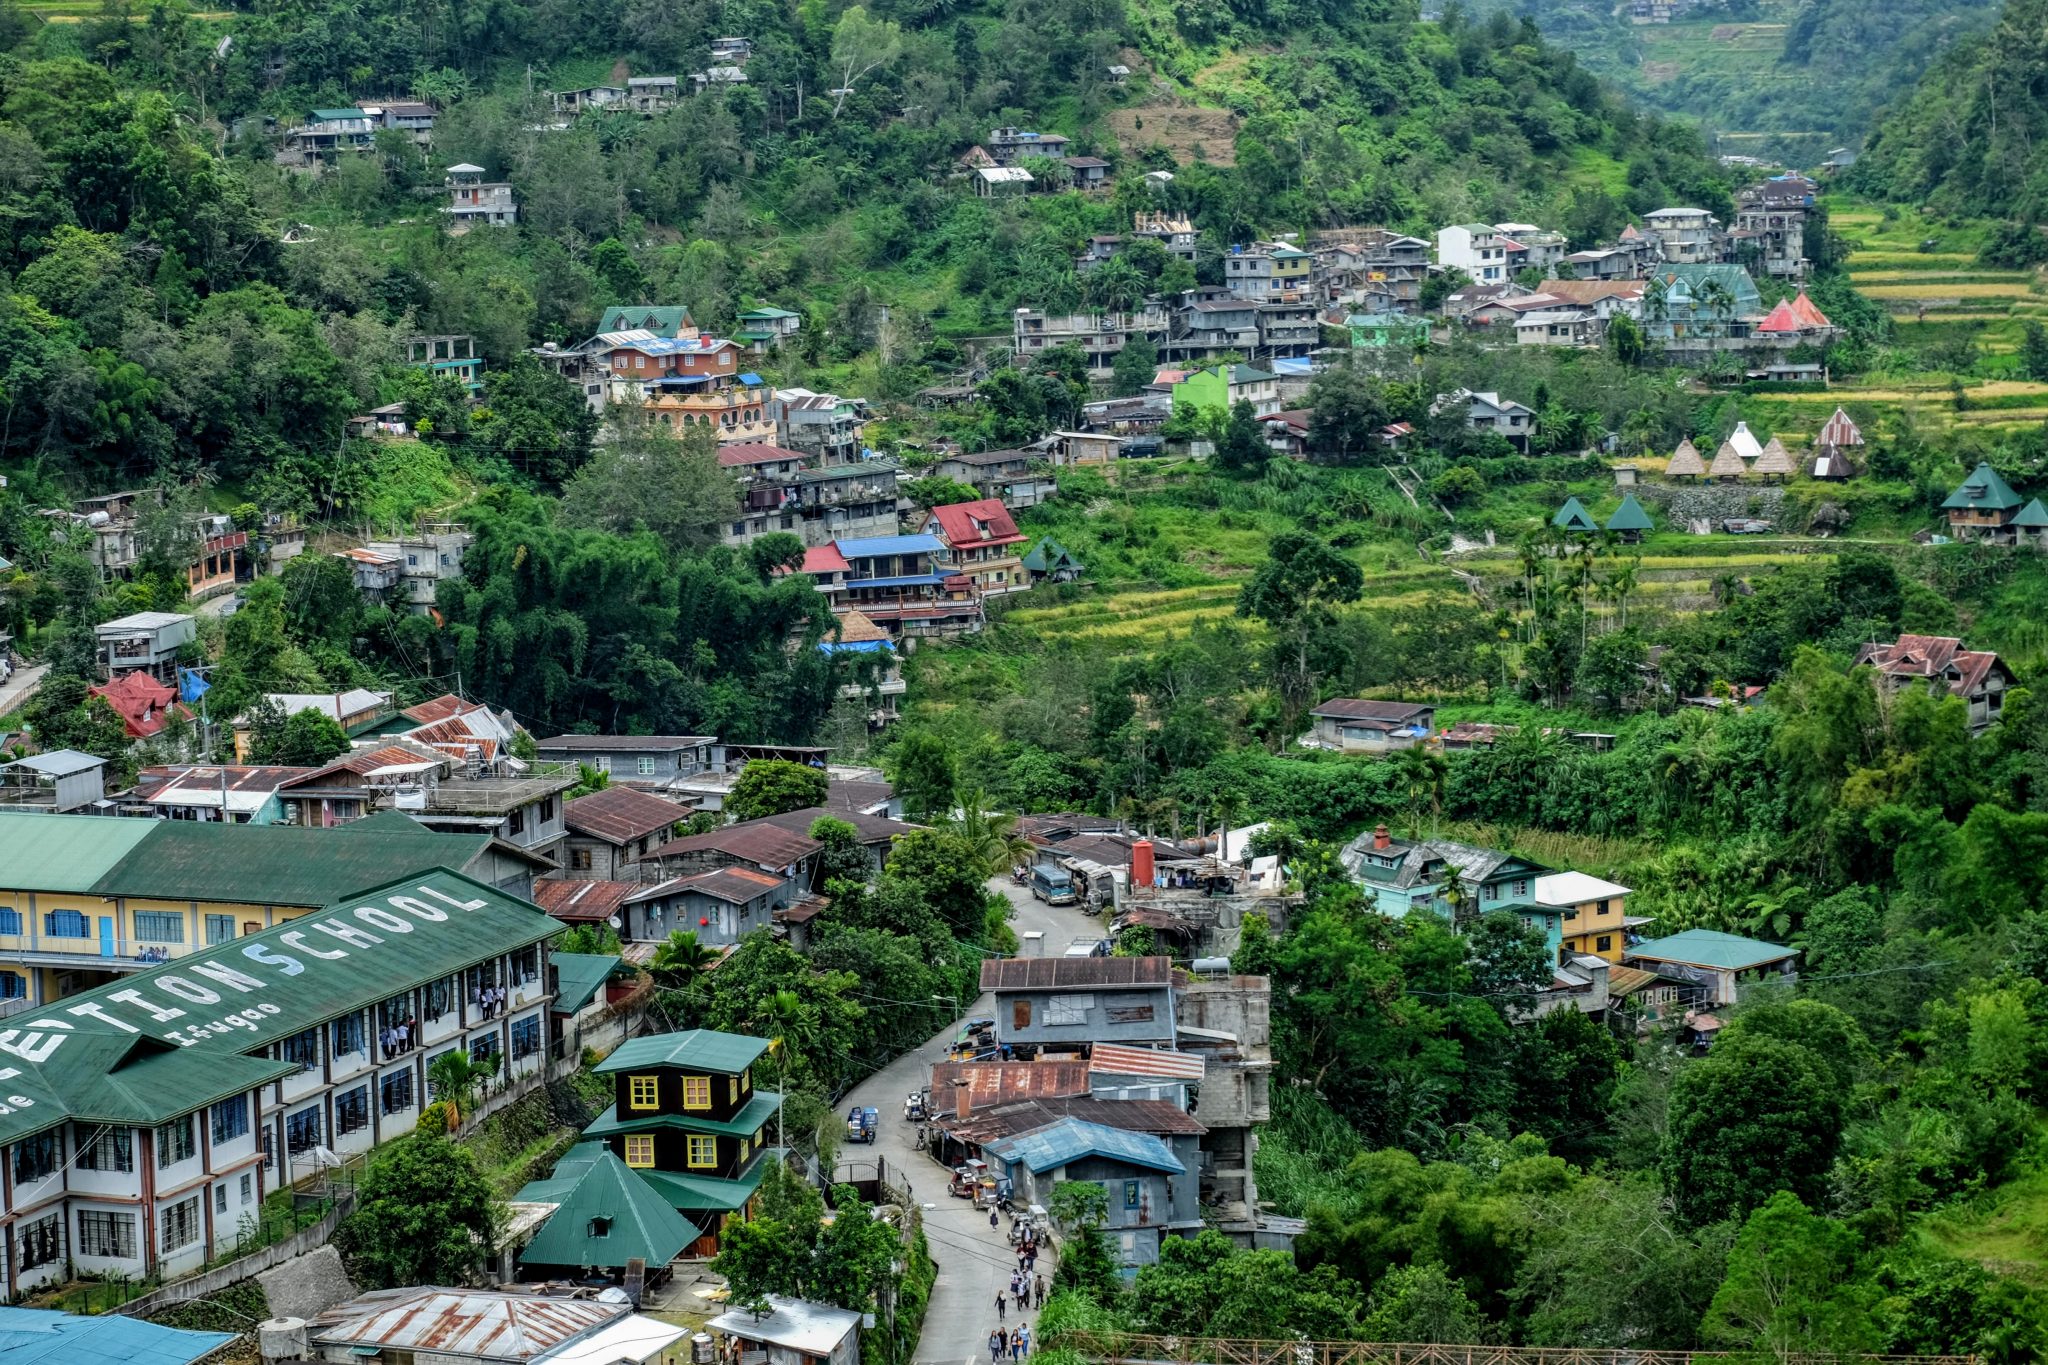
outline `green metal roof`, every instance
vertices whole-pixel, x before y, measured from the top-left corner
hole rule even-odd
[[[745,1105],[730,1119],[720,1120],[684,1113],[666,1113],[620,1118],[614,1104],[583,1130],[587,1137],[604,1137],[619,1134],[670,1130],[737,1138],[750,1136],[764,1125],[780,1105],[781,1096],[774,1092],[756,1091]]]
[[[556,1203],[558,1207],[519,1256],[523,1264],[583,1268],[624,1267],[630,1258],[642,1258],[651,1266],[665,1266],[700,1236],[700,1230],[600,1142],[577,1143],[557,1164],[551,1179],[529,1183],[514,1196],[514,1203]]]
[[[1552,525],[1563,530],[1577,532],[1591,532],[1599,529],[1597,524],[1576,497],[1570,497],[1553,518]]]
[[[1609,518],[1605,529],[1611,532],[1627,531],[1636,532],[1646,532],[1654,529],[1652,520],[1633,494],[1626,494],[1616,512]]]
[[[0,890],[85,894],[162,822],[81,815],[40,814],[15,811],[0,813]]]
[[[1794,955],[1796,950],[1767,942],[1711,930],[1691,929],[1674,935],[1642,943],[1627,950],[1626,956],[1694,965],[1723,970],[1740,970],[1777,962]]]
[[[1069,569],[1080,573],[1084,566],[1063,546],[1048,536],[1035,545],[1023,558],[1021,562],[1023,567],[1034,572],[1047,572],[1057,569]]]
[[[73,1117],[153,1124],[294,1071],[294,1065],[248,1056],[293,1034],[556,934],[563,926],[531,905],[458,873],[434,868],[327,902],[324,910],[151,968],[12,1019],[10,1088],[39,1102],[0,1113],[0,1142],[10,1141]]]
[[[782,320],[792,318],[800,318],[802,314],[775,307],[762,307],[742,311],[737,315],[739,319]]]
[[[557,995],[552,1009],[557,1013],[574,1014],[586,1007],[601,989],[623,960],[617,955],[558,953],[551,954],[549,959],[557,974]]]
[[[644,1037],[625,1042],[593,1070],[602,1075],[628,1070],[661,1067],[734,1074],[744,1071],[768,1049],[768,1041],[750,1036],[699,1029]]]
[[[1987,462],[1981,462],[1964,482],[1941,504],[1944,509],[2001,511],[2021,506],[2021,499]]]
[[[600,334],[644,327],[660,336],[672,338],[692,319],[687,306],[615,306],[607,308],[601,316],[597,329]]]
[[[769,1160],[775,1159],[775,1149],[764,1149],[741,1177],[730,1179],[656,1170],[639,1171],[635,1173],[677,1210],[692,1212],[727,1212],[743,1208],[760,1186]]]
[[[2011,524],[2015,526],[2031,529],[2048,529],[2048,507],[2044,507],[2040,499],[2034,498],[2016,516]]]
[[[193,821],[133,821],[151,826],[148,833],[88,889],[99,895],[233,902],[256,905],[322,906],[361,888],[379,885],[404,874],[440,867],[463,869],[490,843],[490,836],[431,832],[395,811],[393,823],[350,822],[335,829],[270,826],[257,827]],[[76,818],[106,824],[126,824],[97,817],[47,817],[43,820]]]
[[[314,120],[323,122],[358,119],[364,119],[368,117],[361,109],[352,107],[317,109],[311,111]]]

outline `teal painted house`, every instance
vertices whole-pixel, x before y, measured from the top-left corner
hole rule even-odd
[[[1447,840],[1409,840],[1394,838],[1381,826],[1354,839],[1340,851],[1340,861],[1364,890],[1378,912],[1397,918],[1423,910],[1462,925],[1484,914],[1510,912],[1544,935],[1546,953],[1554,962],[1562,945],[1562,908],[1539,903],[1534,884],[1551,869],[1519,856]]]
[[[1659,266],[1647,282],[1643,300],[1643,315],[1646,334],[1653,341],[1671,343],[1689,340],[1749,337],[1762,314],[1760,294],[1750,274],[1738,265],[1702,263]]]
[[[1430,339],[1430,326],[1427,318],[1389,313],[1353,313],[1345,316],[1342,323],[1352,349],[1382,349],[1390,347],[1413,347],[1427,344]]]

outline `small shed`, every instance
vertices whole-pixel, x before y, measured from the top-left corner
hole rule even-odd
[[[1552,526],[1569,534],[1590,534],[1598,531],[1598,525],[1576,497],[1570,497],[1552,519]]]
[[[1748,428],[1746,422],[1739,422],[1728,438],[1728,444],[1732,445],[1740,457],[1746,462],[1755,460],[1762,452],[1762,444]]]
[[[987,197],[1028,192],[1035,179],[1029,171],[1021,167],[1007,166],[987,166],[974,169],[973,175],[976,193],[982,197]]]
[[[1699,451],[1689,438],[1684,438],[1666,464],[1666,476],[1675,479],[1697,479],[1706,476],[1707,467]]]
[[[64,749],[19,759],[0,766],[0,806],[18,806],[62,813],[81,810],[101,802],[105,797],[103,773],[107,760],[76,750]]]
[[[769,1312],[760,1315],[740,1307],[719,1315],[707,1324],[710,1330],[739,1341],[738,1365],[858,1365],[862,1314],[828,1305],[776,1295],[768,1295]]]
[[[1631,543],[1639,542],[1644,534],[1654,529],[1652,519],[1633,494],[1625,494],[1621,504],[1608,520],[1605,529],[1623,541]]]
[[[2048,547],[2048,511],[2038,497],[2028,503],[2016,516],[2013,522],[2017,543]]]
[[[1788,451],[1775,434],[1763,448],[1751,467],[1751,472],[1766,479],[1787,479],[1794,473],[1794,467]]]
[[[1723,482],[1735,482],[1744,477],[1749,470],[1732,440],[1723,442],[1718,450],[1714,460],[1706,472],[1711,479]]]
[[[1632,487],[1639,483],[1640,468],[1634,463],[1617,463],[1611,467],[1616,485],[1620,487]]]

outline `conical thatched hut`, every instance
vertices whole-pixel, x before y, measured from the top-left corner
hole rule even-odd
[[[1705,476],[1707,471],[1703,458],[1690,439],[1683,439],[1667,464],[1665,472],[1667,477],[1675,479],[1697,479]]]
[[[1716,481],[1733,482],[1744,477],[1748,469],[1741,455],[1732,441],[1723,441],[1713,461],[1707,470],[1708,477]]]
[[[1764,447],[1751,467],[1751,473],[1767,479],[1788,479],[1794,472],[1794,466],[1789,454],[1779,438],[1774,435]]]

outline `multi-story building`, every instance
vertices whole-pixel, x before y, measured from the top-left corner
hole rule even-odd
[[[1201,361],[1228,354],[1247,356],[1254,354],[1260,344],[1259,305],[1221,291],[1197,290],[1174,309],[1169,337],[1160,349],[1162,359],[1181,361]]]
[[[1631,893],[1630,888],[1579,872],[1545,874],[1536,879],[1535,892],[1538,902],[1561,912],[1560,962],[1583,956],[1596,956],[1618,965],[1631,941],[1630,932],[1649,922],[1649,917],[1631,917],[1626,914],[1626,899]]]
[[[803,453],[812,467],[857,463],[864,455],[862,440],[867,418],[866,404],[861,400],[798,388],[778,389],[766,408],[775,425],[775,444]]]
[[[656,380],[645,385],[649,395],[641,406],[657,421],[679,434],[696,427],[710,428],[719,444],[773,442],[777,428],[766,412],[769,390],[760,382],[746,383],[747,376],[729,386],[715,387],[702,379]]]
[[[1329,230],[1315,235],[1314,244],[1315,263],[1312,269],[1318,294],[1327,301],[1362,304],[1370,311],[1409,313],[1420,311],[1420,287],[1430,268],[1430,242],[1377,227]]]
[[[96,625],[95,633],[100,659],[110,677],[132,671],[143,671],[163,682],[171,680],[178,654],[196,639],[196,619],[188,614],[151,611],[136,613]]]
[[[637,77],[628,77],[624,105],[639,113],[650,115],[675,107],[680,98],[680,81],[676,75],[653,75]]]
[[[1667,264],[1679,265],[1712,263],[1721,260],[1723,240],[1718,221],[1706,210],[1689,207],[1671,207],[1644,214],[1644,232],[1657,242],[1663,261]]]
[[[994,996],[995,1039],[1021,1057],[1080,1050],[1083,1045],[1107,1043],[1171,1049],[1176,1039],[1174,978],[1171,959],[1163,956],[1135,957],[1016,958],[985,961],[981,967],[980,989]]]
[[[1496,223],[1493,228],[1501,235],[1508,254],[1508,273],[1511,277],[1523,270],[1533,268],[1547,272],[1563,260],[1567,251],[1567,240],[1564,234],[1523,223]]]
[[[473,397],[481,392],[485,361],[478,351],[474,336],[466,334],[408,336],[403,342],[408,366],[436,375],[456,379]]]
[[[1350,841],[1340,852],[1340,861],[1373,899],[1379,912],[1398,918],[1417,910],[1436,914],[1461,927],[1481,915],[1504,911],[1512,913],[1545,934],[1547,951],[1554,957],[1562,943],[1560,908],[1542,903],[1535,893],[1535,881],[1550,870],[1522,857],[1448,840],[1409,840],[1393,838],[1383,825]]]
[[[899,529],[898,510],[899,464],[883,458],[815,467],[811,457],[773,445],[744,444],[721,447],[718,461],[733,471],[741,486],[741,506],[722,536],[726,544],[742,545],[771,532],[784,531],[800,535],[808,546],[821,546],[840,538],[894,534]]]
[[[924,524],[924,534],[935,536],[948,548],[955,571],[970,576],[977,592],[986,597],[1022,590],[1031,586],[1019,560],[1027,538],[1019,532],[1005,505],[998,499],[990,499],[933,507]]]
[[[1437,256],[1440,267],[1459,270],[1481,285],[1504,283],[1513,277],[1505,235],[1488,224],[1454,224],[1437,232]]]
[[[333,1153],[354,1154],[413,1131],[431,1090],[426,1075],[434,1059],[459,1047],[478,1062],[499,1058],[508,1078],[527,1076],[544,1067],[551,990],[543,945],[561,927],[529,904],[476,880],[429,864],[403,880],[361,883],[343,900],[329,886],[302,919],[215,944],[67,1000],[47,1017],[33,1012],[5,1034],[9,1097],[0,1121],[0,1232],[8,1296],[85,1274],[139,1278],[188,1272],[236,1250],[244,1220],[254,1218],[267,1194],[322,1171]],[[229,829],[253,849],[279,832]],[[111,827],[174,828],[158,822],[98,820]],[[67,817],[19,817],[44,829]]]
[[[1028,157],[1039,157],[1059,160],[1065,157],[1069,139],[1059,134],[1035,132],[1011,127],[993,129],[985,146],[999,167],[1015,167]]]
[[[983,621],[982,602],[971,578],[954,565],[949,549],[934,535],[920,534],[841,540],[833,546],[849,567],[837,587],[819,583],[837,612],[855,609],[900,640],[925,635],[955,635],[978,629]]]
[[[589,767],[608,776],[612,783],[652,791],[669,790],[676,782],[725,769],[725,749],[714,736],[615,736],[563,734],[537,742],[536,753],[541,760]]]
[[[730,340],[693,335],[664,337],[640,328],[621,332],[601,334],[589,346],[589,353],[598,360],[610,380],[608,396],[614,401],[642,404],[667,387],[675,391],[695,386],[720,390],[737,376],[740,347]]]
[[[1172,390],[1174,409],[1228,413],[1240,402],[1251,402],[1255,416],[1265,416],[1280,411],[1279,383],[1275,375],[1251,366],[1241,364],[1192,372],[1175,384]]]
[[[1262,303],[1258,309],[1257,320],[1261,350],[1270,356],[1305,356],[1320,343],[1320,325],[1315,304],[1305,296],[1294,300]]]
[[[593,880],[631,880],[637,876],[639,865],[651,849],[671,839],[678,824],[688,817],[691,808],[672,800],[622,785],[600,789],[565,803],[565,824],[568,832],[563,851],[562,869],[566,877]]]
[[[445,212],[449,214],[454,228],[460,232],[474,226],[506,227],[517,223],[517,209],[512,186],[507,182],[484,181],[485,169],[465,162],[448,168],[446,180],[451,202]]]
[[[1796,172],[1767,178],[1738,191],[1736,203],[1736,227],[1730,238],[1739,258],[1753,253],[1754,267],[1771,276],[1796,278],[1804,275],[1808,264],[1804,247],[1804,225],[1817,202],[1819,185]]]
[[[1224,254],[1224,285],[1232,294],[1258,302],[1305,299],[1309,290],[1312,256],[1289,242],[1254,242],[1246,245],[1233,245]]]
[[[383,122],[363,109],[352,107],[313,109],[306,122],[287,131],[284,143],[284,158],[300,165],[311,165],[323,161],[330,162],[340,153],[365,151],[372,146],[376,129]]]
[[[1925,635],[1903,635],[1893,642],[1868,642],[1857,652],[1856,665],[1873,667],[1887,695],[1918,682],[1935,694],[1959,698],[1967,705],[1970,731],[1980,733],[2002,717],[2005,695],[2018,684],[2014,674],[1996,653],[1965,649],[1960,638]]]
[[[1019,308],[1013,316],[1013,350],[1024,356],[1064,345],[1074,345],[1083,352],[1091,369],[1108,370],[1121,350],[1134,336],[1143,335],[1159,346],[1166,342],[1174,322],[1171,308],[1159,299],[1149,297],[1136,309],[1128,311],[1109,310],[1069,314],[1049,314],[1039,309]],[[1237,303],[1249,318],[1257,315],[1250,305]],[[1256,345],[1255,322],[1252,344]]]
[[[421,522],[410,535],[334,553],[351,564],[357,586],[368,601],[403,608],[417,615],[426,614],[434,606],[441,581],[461,578],[463,558],[473,537],[462,524]]]
[[[997,498],[1012,510],[1036,505],[1053,497],[1057,492],[1056,480],[1046,465],[1046,452],[1036,449],[1013,449],[951,454],[939,460],[932,468],[933,473],[971,486],[985,498]]]
[[[1198,248],[1198,234],[1190,217],[1163,211],[1141,212],[1134,214],[1132,238],[1156,241],[1176,258],[1191,263],[1196,260]]]

